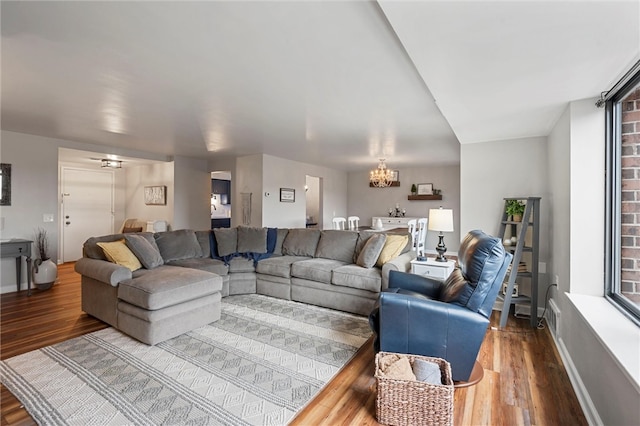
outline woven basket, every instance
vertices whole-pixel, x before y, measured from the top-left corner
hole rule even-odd
[[[377,383],[376,415],[379,423],[390,425],[453,425],[453,402],[454,390],[450,365],[445,359],[415,355],[397,354],[408,358],[412,366],[415,359],[420,359],[437,363],[440,367],[443,385],[430,384],[425,382],[389,379],[381,375],[379,363],[381,357],[389,353],[380,351],[375,358],[376,367],[374,372]]]

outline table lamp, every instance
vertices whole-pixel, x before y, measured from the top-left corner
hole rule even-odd
[[[439,231],[439,241],[436,250],[439,254],[435,260],[441,262],[445,262],[448,260],[443,256],[447,249],[444,243],[444,237],[443,232],[454,232],[453,223],[453,213],[452,209],[444,209],[441,207],[438,209],[430,209],[429,211],[428,230]]]

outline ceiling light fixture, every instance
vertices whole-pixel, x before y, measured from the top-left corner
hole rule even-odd
[[[377,169],[372,170],[370,173],[370,183],[375,187],[383,188],[391,186],[393,179],[393,171],[387,168],[385,163],[385,159],[380,159]]]
[[[109,168],[118,169],[122,168],[122,161],[120,160],[102,159],[101,162],[101,167],[104,168]]]

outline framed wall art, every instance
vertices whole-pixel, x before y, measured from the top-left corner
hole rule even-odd
[[[144,201],[146,205],[166,205],[166,186],[144,186]]]
[[[418,184],[417,185],[417,194],[420,195],[433,195],[433,184],[431,183],[420,183]]]
[[[287,188],[280,188],[280,202],[295,202],[295,189]]]

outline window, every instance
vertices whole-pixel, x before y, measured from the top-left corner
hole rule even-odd
[[[606,264],[606,297],[638,324],[640,325],[640,68],[637,63],[633,70],[607,94],[606,108],[607,126],[607,144],[606,239],[607,249]]]

